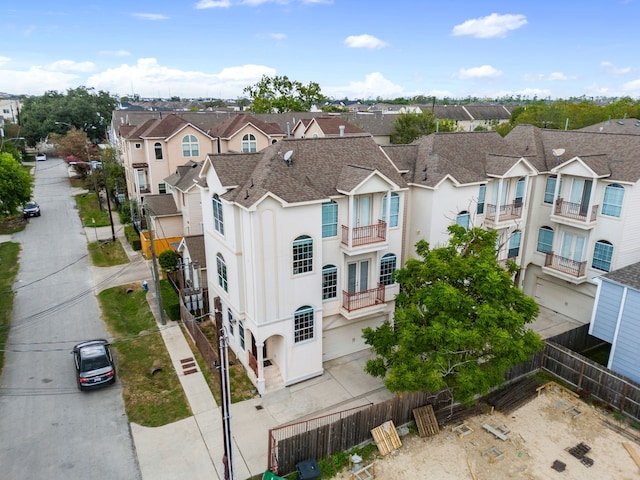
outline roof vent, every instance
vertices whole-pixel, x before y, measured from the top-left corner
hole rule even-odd
[[[618,123],[620,125],[624,125],[624,122],[621,120],[617,120],[616,123]]]

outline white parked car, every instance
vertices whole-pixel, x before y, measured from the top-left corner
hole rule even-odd
[[[36,161],[46,161],[47,159],[46,153],[38,152],[35,157]]]

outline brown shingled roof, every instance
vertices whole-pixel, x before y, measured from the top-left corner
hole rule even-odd
[[[145,195],[143,199],[143,207],[147,209],[152,216],[170,216],[180,214],[174,200],[173,195],[169,194],[155,194],[153,195]]]
[[[236,134],[240,130],[248,124],[250,124],[267,135],[272,136],[282,136],[285,134],[278,125],[274,123],[268,123],[250,115],[240,114],[241,115],[236,115],[217,125],[211,129],[211,135],[216,137],[225,138],[229,138]]]

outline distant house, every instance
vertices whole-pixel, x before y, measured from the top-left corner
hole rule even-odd
[[[605,274],[600,277],[589,333],[593,336],[611,344],[607,367],[612,370],[631,379],[636,382],[640,383],[640,370],[638,366],[638,352],[640,348],[640,263],[635,263]]]
[[[292,133],[295,138],[318,138],[361,135],[359,136],[369,136],[371,135],[360,128],[337,116],[321,116],[308,119],[301,119],[294,127]]]
[[[243,114],[239,114],[230,117],[225,121],[214,126],[209,132],[211,136],[216,138],[216,149],[212,153],[224,153],[228,152],[247,153],[260,151],[272,144],[285,138],[286,134],[276,123],[269,123],[250,115]]]

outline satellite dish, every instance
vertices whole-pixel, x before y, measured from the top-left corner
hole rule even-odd
[[[293,153],[293,150],[288,150],[284,155],[283,157],[285,161],[289,162]]]
[[[554,149],[553,148],[552,153],[555,157],[559,157],[565,153],[565,149],[561,148],[559,149]]]

